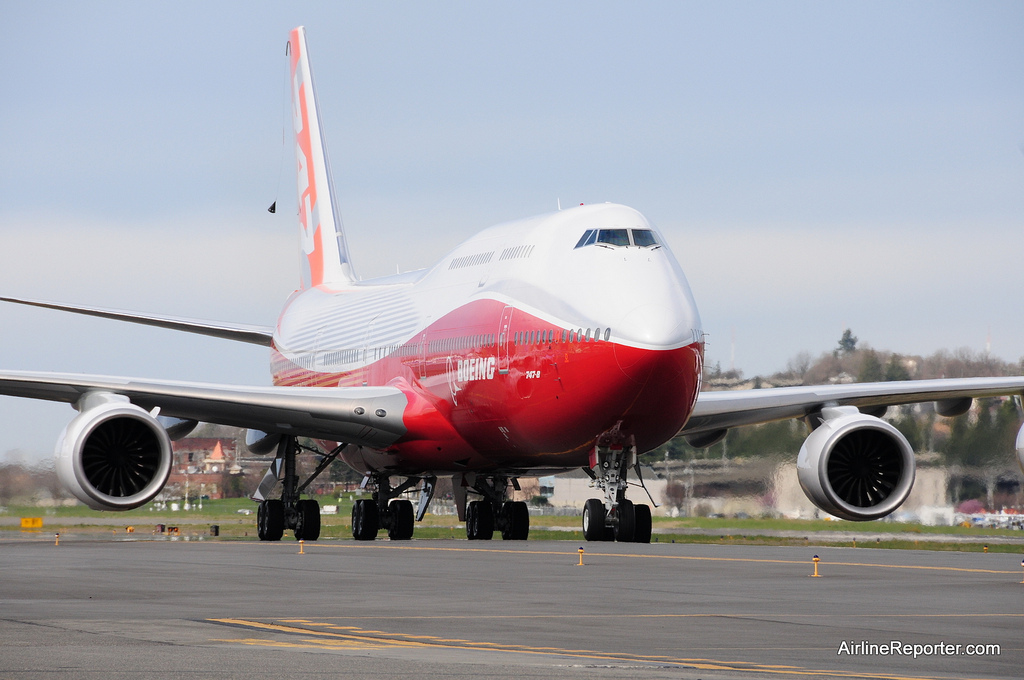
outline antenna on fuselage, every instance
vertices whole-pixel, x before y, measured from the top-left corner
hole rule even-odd
[[[558,211],[561,211],[560,198],[557,199],[557,207]]]

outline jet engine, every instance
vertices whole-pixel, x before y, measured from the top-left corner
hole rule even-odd
[[[124,396],[106,393],[87,394],[76,407],[81,411],[65,428],[57,442],[56,451],[58,475],[63,485],[77,498],[94,510],[129,510],[145,504],[158,494],[166,482],[170,472],[172,457],[170,438],[156,416],[133,404]]]
[[[1018,432],[1016,440],[1016,452],[1018,463],[1022,472],[1024,472],[1024,424]]]
[[[820,417],[821,423],[808,437],[801,448],[797,462],[799,481],[806,495],[819,509],[844,519],[858,521],[874,520],[892,513],[907,499],[915,478],[915,461],[912,449],[905,437],[892,425],[878,418],[861,413],[854,407],[829,407],[823,409]]]

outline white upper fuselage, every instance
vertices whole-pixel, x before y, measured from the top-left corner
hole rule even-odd
[[[593,229],[653,229],[641,213],[620,204],[597,204],[577,207],[545,215],[493,226],[465,241],[430,269],[361,282],[341,290],[311,289],[295,293],[279,319],[274,338],[276,349],[296,364],[318,372],[345,372],[370,364],[384,352],[412,341],[426,328],[466,304],[481,299],[500,301],[560,328],[609,329],[611,342],[643,349],[662,350],[678,348],[702,339],[700,319],[684,274],[660,235],[655,246],[593,244],[576,248],[585,231]]]
[[[436,413],[440,419],[432,425],[406,416],[409,433],[425,432],[443,421],[443,434],[410,434],[417,442],[395,444],[386,461],[366,462],[365,466],[410,470],[483,469],[512,465],[535,468],[579,466],[601,433],[620,426],[645,451],[675,435],[686,421],[699,392],[703,339],[698,313],[682,271],[662,239],[639,212],[625,206],[600,203],[490,227],[460,245],[430,269],[328,289],[325,285],[294,293],[275,330],[272,370],[276,384],[287,386],[350,387],[365,385],[400,386],[414,401],[423,398],[430,406],[415,413]]]

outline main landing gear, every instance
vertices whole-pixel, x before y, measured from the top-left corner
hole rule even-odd
[[[286,529],[293,530],[296,540],[316,541],[319,537],[321,528],[319,502],[308,499],[300,499],[300,495],[305,489],[338,455],[340,447],[323,458],[311,476],[300,485],[296,468],[296,457],[303,448],[297,442],[295,437],[282,437],[278,447],[277,456],[254,497],[260,499],[257,515],[257,531],[259,539],[265,541],[280,541]],[[281,499],[265,499],[265,495],[274,487],[283,469],[283,489]]]
[[[528,506],[524,501],[506,501],[509,486],[519,491],[518,480],[502,475],[479,475],[472,472],[453,476],[453,490],[460,519],[465,521],[468,540],[491,540],[495,531],[500,532],[503,540],[528,540],[530,522]],[[467,502],[467,493],[470,489],[484,498]]]
[[[381,529],[386,529],[390,540],[407,540],[412,538],[414,531],[414,522],[422,519],[433,496],[437,477],[430,475],[423,478],[419,506],[415,513],[411,500],[396,498],[419,483],[419,478],[409,478],[397,487],[391,487],[389,474],[385,473],[373,473],[364,478],[364,486],[371,485],[374,489],[370,499],[361,499],[356,501],[352,510],[352,535],[357,540],[374,540]]]
[[[527,540],[529,532],[529,512],[526,502],[506,500],[509,487],[519,489],[517,480],[503,475],[478,475],[474,473],[459,473],[452,478],[453,491],[460,520],[466,523],[467,539],[472,540],[491,540],[495,532],[499,532],[504,540]],[[435,491],[436,475],[427,475],[422,478],[419,503],[414,513],[412,501],[397,497],[419,484],[420,478],[412,477],[396,487],[390,486],[390,476],[386,473],[370,473],[364,480],[364,485],[373,488],[371,498],[355,501],[352,512],[352,532],[355,540],[374,540],[380,530],[385,529],[391,540],[407,540],[412,538],[414,523],[423,518]],[[470,490],[483,498],[467,502],[467,494]]]
[[[652,522],[650,505],[634,504],[625,497],[628,469],[632,466],[643,484],[633,437],[625,438],[617,426],[599,437],[591,456],[591,466],[583,469],[594,481],[594,486],[604,492],[605,499],[590,499],[585,503],[582,521],[584,537],[588,541],[610,541],[651,543]]]

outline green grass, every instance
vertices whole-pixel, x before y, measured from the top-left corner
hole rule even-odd
[[[1018,539],[1014,544],[989,544],[989,552],[1024,552],[1024,531],[968,527],[941,527],[891,522],[861,522],[759,518],[674,518],[654,517],[654,529],[665,533],[655,534],[654,541],[664,543],[682,543],[754,545],[803,545],[898,549],[919,549],[976,552],[983,552],[984,544],[959,542],[958,537],[1008,537]],[[124,536],[127,526],[134,526],[137,537],[152,534],[156,525],[179,526],[183,536],[209,536],[209,525],[219,525],[221,540],[255,540],[256,503],[248,499],[203,500],[203,508],[177,512],[152,510],[150,505],[123,513],[93,511],[83,506],[48,508],[12,505],[0,517],[44,517],[43,535],[63,531],[101,535]],[[530,539],[583,541],[579,516],[533,516],[531,520]],[[341,500],[333,496],[317,498],[322,505],[339,505],[338,515],[322,515],[322,537],[326,539],[351,539],[350,520],[352,502],[346,493]],[[417,525],[415,536],[419,539],[465,539],[465,527],[453,516],[429,515]],[[858,533],[895,535],[890,539],[848,536]],[[843,540],[836,540],[819,532],[844,532]],[[798,537],[767,535],[775,531],[798,532]],[[931,539],[916,541],[905,534],[918,534]],[[20,525],[0,527],[9,531],[20,531]],[[249,515],[239,514],[238,510],[251,510]],[[352,493],[353,499],[366,496]],[[112,523],[97,524],[96,519]],[[702,533],[688,533],[695,529]]]

